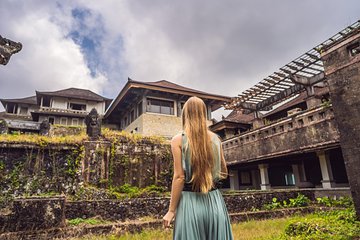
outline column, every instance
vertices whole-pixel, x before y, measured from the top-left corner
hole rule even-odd
[[[230,186],[230,189],[233,190],[238,190],[240,189],[239,182],[239,175],[238,170],[231,170],[229,169]]]
[[[261,190],[266,190],[271,189],[271,186],[269,181],[268,170],[268,164],[259,164],[258,166],[260,171],[261,185],[260,183]]]
[[[321,169],[322,177],[322,187],[328,189],[334,187],[335,184],[334,181],[331,166],[330,159],[328,153],[324,151],[320,151],[316,153],[319,159]]]

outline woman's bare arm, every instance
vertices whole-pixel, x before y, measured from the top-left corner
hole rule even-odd
[[[227,178],[228,174],[228,171],[225,158],[224,159],[224,154],[222,146],[222,144],[220,144],[220,149],[221,165],[221,177],[226,178]]]
[[[175,215],[175,212],[179,202],[183,188],[185,179],[184,171],[182,166],[181,157],[181,147],[182,135],[177,135],[172,139],[171,144],[171,148],[173,157],[174,169],[172,185],[171,192],[171,196],[169,208],[168,212],[163,218],[164,222],[164,226],[167,227],[169,226]]]

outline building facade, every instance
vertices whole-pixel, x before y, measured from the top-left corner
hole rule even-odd
[[[103,97],[89,90],[74,88],[65,89],[57,91],[47,92],[36,91],[36,95],[27,98],[15,99],[0,99],[5,109],[5,112],[1,113],[0,117],[8,121],[26,121],[41,122],[45,120],[48,120],[50,124],[72,125],[74,126],[83,125],[85,117],[94,107],[100,115],[104,115],[106,108],[111,104],[111,99]]]
[[[330,70],[342,64],[348,67],[349,76],[358,78],[359,72],[350,70],[356,69],[355,64],[358,59],[360,21],[357,22],[294,60],[267,77],[251,88],[243,92],[226,107],[234,110],[231,117],[238,114],[238,119],[244,118],[243,112],[254,112],[254,118],[250,122],[251,126],[246,131],[238,131],[234,134],[224,134],[223,147],[230,175],[230,188],[235,190],[254,189],[299,188],[340,189],[349,190],[349,180],[344,160],[339,127],[346,116],[342,114],[340,119],[335,117],[331,99],[338,99],[340,97],[329,94],[328,78]],[[329,46],[337,46],[343,51],[334,52],[339,56],[326,59],[326,64],[333,66],[325,72],[322,50]],[[346,84],[347,80],[343,76],[338,84]],[[335,80],[338,75],[332,73],[331,78]],[[224,130],[231,133],[233,128],[229,128]],[[339,62],[346,58],[348,63]],[[274,106],[274,110],[268,111]],[[221,130],[215,126],[215,130]],[[227,122],[226,118],[222,121]]]
[[[212,94],[184,87],[165,80],[154,82],[142,82],[128,79],[128,81],[117,97],[107,111],[105,115],[105,123],[113,128],[135,133],[136,132],[145,135],[158,135],[166,137],[171,137],[182,131],[181,112],[182,108],[187,99],[192,96],[197,96],[203,99],[206,105],[207,109],[208,125],[212,124],[211,117],[211,113],[219,108],[225,103],[230,101],[229,97]]]

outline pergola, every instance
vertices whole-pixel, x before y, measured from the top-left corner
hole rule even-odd
[[[325,79],[324,69],[324,65],[320,55],[323,47],[328,47],[360,31],[360,19],[358,21],[344,29],[322,43],[318,45],[299,57],[282,67],[277,71],[265,78],[254,86],[244,91],[236,97],[232,98],[231,103],[224,105],[226,109],[238,110],[242,109],[250,112],[271,110],[272,106],[285,100],[290,97],[295,95],[305,89],[309,92],[314,84],[321,82]]]

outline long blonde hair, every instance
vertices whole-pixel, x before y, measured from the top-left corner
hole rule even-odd
[[[183,128],[188,140],[188,146],[190,150],[192,174],[191,182],[193,191],[206,193],[214,186],[212,172],[214,168],[214,155],[211,141],[211,137],[206,122],[206,107],[204,102],[199,97],[190,97],[183,106],[182,116]]]

